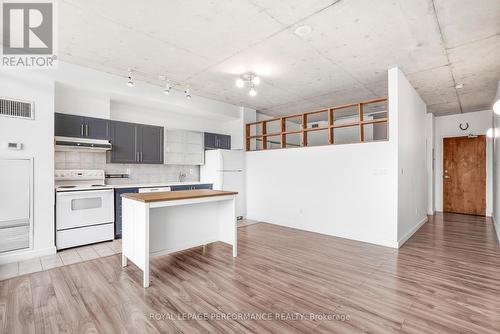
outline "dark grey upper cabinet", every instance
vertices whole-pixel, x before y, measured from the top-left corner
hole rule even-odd
[[[112,149],[110,153],[110,162],[115,163],[139,163],[137,136],[137,124],[115,121],[111,121],[111,139]]]
[[[216,148],[215,139],[215,134],[211,133],[204,133],[204,143],[205,149],[214,149]]]
[[[231,148],[231,136],[227,135],[211,133],[205,133],[205,149],[225,149],[230,150]]]
[[[71,115],[56,113],[55,116],[55,136],[74,137],[85,137],[85,125],[84,117],[80,116]]]
[[[110,137],[109,120],[72,115],[67,114],[55,113],[55,135],[57,136],[72,137],[108,140]]]
[[[231,148],[231,136],[227,135],[218,135],[219,143],[220,148],[223,149],[230,150]]]
[[[154,126],[146,125],[138,125],[138,146],[140,149],[139,158],[141,163],[152,164],[163,164],[163,139],[164,131],[163,127]]]
[[[163,127],[154,126],[115,121],[111,121],[111,140],[112,148],[109,161],[112,163],[134,163],[159,164],[163,164]]]
[[[110,139],[110,121],[105,119],[92,118],[86,117],[85,120],[85,131],[86,137],[94,139],[99,139],[106,140]]]

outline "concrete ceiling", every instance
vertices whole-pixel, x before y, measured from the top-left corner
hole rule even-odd
[[[152,0],[148,1],[120,0],[61,0],[59,4],[59,51],[61,60],[124,76],[129,66],[155,75],[137,75],[137,79],[159,84],[157,74],[166,74],[175,81],[191,85],[193,94],[253,108],[272,116],[305,111],[387,95],[387,69],[398,65],[428,105],[428,111],[441,115],[490,109],[500,75],[500,0],[309,0],[260,0],[218,1]],[[251,70],[263,78],[256,97],[249,97],[246,89],[237,89],[234,82],[238,75]],[[313,30],[307,37],[299,37],[294,32],[299,25],[309,25]],[[465,85],[461,90],[454,87],[459,83]]]

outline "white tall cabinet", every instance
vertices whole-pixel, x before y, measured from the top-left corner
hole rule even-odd
[[[184,165],[204,165],[204,133],[200,132],[181,130],[165,129],[164,162],[165,164]]]
[[[32,177],[33,173],[32,166],[32,159],[0,158],[0,254],[12,251],[26,249],[31,247],[32,223]]]

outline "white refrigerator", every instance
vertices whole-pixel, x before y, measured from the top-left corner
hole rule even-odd
[[[205,164],[200,167],[200,182],[213,183],[213,190],[219,190],[236,191],[239,193],[236,197],[236,214],[239,219],[244,218],[246,214],[245,183],[245,152],[241,150],[217,150],[205,150]]]

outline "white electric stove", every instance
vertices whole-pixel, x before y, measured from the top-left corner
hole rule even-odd
[[[114,191],[112,187],[105,185],[105,175],[103,170],[55,170],[55,177],[56,203],[56,246],[58,250],[73,247],[114,239]]]

